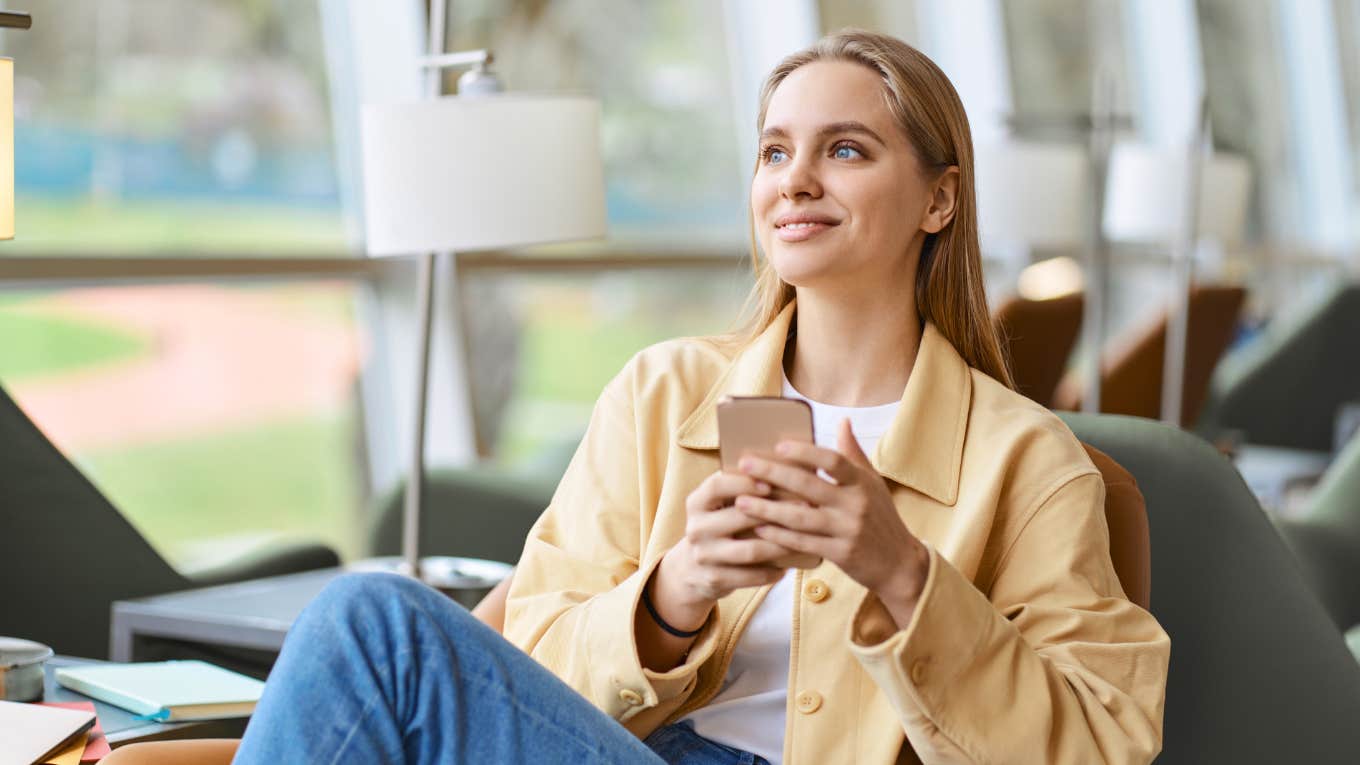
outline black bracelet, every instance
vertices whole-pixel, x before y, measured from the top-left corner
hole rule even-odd
[[[646,585],[645,584],[641,594],[641,601],[656,624],[666,632],[674,636],[682,638],[691,638],[696,636],[702,631],[703,627],[692,631],[683,631],[675,628],[667,623],[659,614],[652,603],[647,593]]]

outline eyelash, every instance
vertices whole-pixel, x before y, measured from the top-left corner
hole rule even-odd
[[[847,148],[857,153],[861,159],[868,157],[863,150],[851,141],[840,141],[830,147],[830,152],[833,154],[841,148]],[[769,145],[761,149],[760,154],[760,159],[763,163],[768,164],[772,153],[776,151],[787,153],[781,148],[776,145]]]

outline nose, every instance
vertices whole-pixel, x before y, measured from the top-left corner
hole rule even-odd
[[[779,192],[782,198],[794,200],[801,196],[809,198],[819,198],[822,194],[822,188],[819,181],[815,164],[815,158],[811,157],[808,152],[800,152],[801,156],[790,159],[779,184]]]

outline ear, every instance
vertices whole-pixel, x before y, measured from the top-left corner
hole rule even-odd
[[[957,208],[960,178],[959,167],[950,165],[930,185],[930,202],[922,218],[921,229],[930,234],[936,234],[951,222]]]

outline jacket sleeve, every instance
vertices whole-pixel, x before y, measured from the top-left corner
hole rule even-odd
[[[529,534],[507,598],[505,636],[595,705],[637,734],[644,735],[684,702],[697,683],[697,668],[715,652],[718,640],[716,607],[681,665],[663,673],[642,668],[635,641],[634,620],[642,589],[661,559],[640,561],[643,529],[650,529],[655,507],[639,495],[638,456],[631,364],[606,387],[594,410],[588,430],[549,505]]]
[[[850,625],[851,650],[898,712],[908,740],[924,762],[1076,762],[1147,763],[1160,751],[1163,704],[1171,641],[1153,617],[1125,598],[1110,560],[1108,535],[1103,512],[1103,483],[1099,474],[1085,473],[1063,481],[1038,502],[1008,551],[1003,552],[985,594],[932,548],[928,577],[911,623],[900,631],[876,595],[866,595]]]

